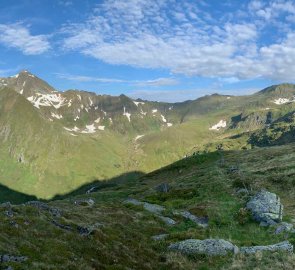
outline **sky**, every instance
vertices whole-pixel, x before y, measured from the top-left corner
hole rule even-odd
[[[58,90],[77,89],[91,91],[101,94],[118,95],[122,93],[134,98],[171,102],[187,100],[214,93],[239,95],[250,94],[273,84],[284,82],[295,82],[295,1],[279,0],[268,1],[256,0],[223,1],[217,0],[45,0],[22,0],[14,1],[0,0],[0,77],[11,76],[25,69],[45,80]]]

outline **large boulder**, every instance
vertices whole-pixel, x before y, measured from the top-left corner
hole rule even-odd
[[[284,241],[276,244],[264,246],[260,246],[242,247],[240,248],[240,252],[246,254],[252,254],[261,251],[284,251],[292,253],[293,251],[293,245],[288,241]]]
[[[273,225],[277,223],[278,222],[282,221],[283,210],[283,206],[280,202],[280,198],[274,193],[269,192],[265,190],[262,190],[259,192],[253,197],[250,200],[247,204],[246,208],[251,211],[253,217],[256,221],[261,223],[261,225]]]
[[[180,252],[185,254],[188,255],[203,254],[211,256],[217,256],[231,254],[235,254],[239,252],[239,248],[231,243],[222,239],[208,239],[202,240],[192,239],[188,239],[183,241],[172,244],[169,247],[170,250],[180,251]]]

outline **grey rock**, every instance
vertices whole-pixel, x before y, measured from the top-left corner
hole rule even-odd
[[[9,255],[5,254],[7,255],[0,255],[0,262],[5,262],[3,263],[12,262],[23,262],[27,260],[28,258],[25,256],[15,256]]]
[[[158,235],[152,236],[152,240],[159,241],[164,239],[168,237],[168,234],[160,234]]]
[[[83,227],[85,226],[78,226],[77,229],[79,233],[80,234],[86,236],[93,234],[96,229],[103,226],[103,225],[104,224],[96,222],[98,223],[93,224],[89,226]]]
[[[69,225],[65,225],[58,222],[54,220],[52,220],[52,224],[59,228],[63,229],[64,230],[71,231],[72,229],[73,228]]]
[[[97,186],[95,186],[91,187],[88,191],[87,189],[86,194],[89,194],[96,191],[98,188]]]
[[[172,244],[168,247],[171,250],[179,251],[180,252],[187,255],[202,254],[208,255],[211,256],[217,256],[231,254],[235,254],[239,252],[239,248],[231,243],[225,240],[221,239],[208,239],[204,240],[192,239],[188,239],[183,241]]]
[[[90,199],[83,199],[75,200],[74,203],[75,205],[86,206],[92,206],[96,203],[95,202],[93,199],[89,198]]]
[[[132,204],[138,206],[143,206],[144,209],[154,214],[161,214],[165,209],[165,207],[155,204],[153,204],[145,202],[137,201],[139,200],[128,198],[130,199],[125,200],[125,204],[126,203]]]
[[[61,215],[61,211],[57,208],[49,206],[48,204],[43,202],[37,201],[30,201],[26,203],[25,204],[25,205],[29,205],[37,208],[40,210],[47,211],[55,217],[60,217]]]
[[[192,221],[198,225],[204,228],[206,228],[208,225],[208,218],[204,217],[198,217],[192,214],[188,211],[173,211],[173,214],[176,215],[181,215],[183,217]]]
[[[284,241],[276,244],[264,246],[259,246],[241,247],[240,249],[240,253],[247,254],[251,254],[255,253],[259,251],[285,251],[291,253],[293,252],[293,245],[288,241]]]
[[[246,208],[251,211],[253,218],[258,222],[263,223],[260,225],[273,225],[282,220],[283,210],[283,206],[280,202],[280,198],[275,194],[267,191],[265,190],[261,190],[263,191],[258,192],[255,196],[251,198],[249,202],[247,203]]]
[[[162,183],[159,185],[155,187],[156,191],[163,193],[168,193],[170,189],[170,187],[168,183]]]
[[[145,210],[146,210],[150,212],[155,214],[159,214],[163,212],[165,209],[165,207],[155,204],[152,204],[144,202],[143,206]]]
[[[176,223],[177,222],[172,219],[171,218],[159,215],[158,216],[159,218],[167,224],[167,225],[172,226],[176,224]]]
[[[155,204],[148,203],[146,202],[142,202],[135,199],[130,198],[126,200],[125,199],[125,203],[132,204],[138,206],[143,206],[144,209],[153,214],[157,216],[168,225],[171,226],[176,224],[176,221],[168,217],[163,216],[161,215],[162,213],[165,209],[165,207]]]
[[[293,228],[293,224],[288,223],[284,222],[283,222],[281,223],[280,223],[278,227],[276,229],[274,233],[277,234],[279,234],[283,232],[292,232]]]

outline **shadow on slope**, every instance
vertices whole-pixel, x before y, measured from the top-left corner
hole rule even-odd
[[[37,200],[37,197],[32,195],[28,195],[11,189],[1,184],[0,185],[0,203],[7,202],[9,201],[10,202],[13,204],[18,204],[26,202],[26,201]]]
[[[85,184],[74,190],[68,193],[54,196],[51,200],[61,200],[70,197],[79,195],[84,194],[89,190],[93,188],[93,191],[98,191],[102,189],[109,188],[115,188],[116,186],[131,185],[139,179],[146,175],[142,172],[138,171],[134,171],[126,173],[117,176],[110,179],[102,180],[97,180],[97,179],[90,183]]]

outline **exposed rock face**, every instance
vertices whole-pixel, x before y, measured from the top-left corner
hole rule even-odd
[[[155,188],[158,192],[165,193],[169,192],[170,188],[170,187],[168,183],[162,183]]]
[[[293,252],[293,245],[288,241],[284,241],[273,245],[261,246],[243,247],[240,248],[240,252],[246,254],[251,254],[255,253],[259,251],[282,251]]]
[[[127,203],[139,206],[143,206],[144,209],[151,213],[156,215],[157,216],[168,225],[175,225],[176,223],[177,222],[168,217],[163,216],[162,213],[165,209],[166,208],[160,205],[143,202],[130,198],[124,201]]]
[[[27,260],[28,258],[24,256],[20,256],[4,255],[0,255],[0,262],[23,262]]]
[[[294,224],[286,223],[287,222],[282,222],[282,224],[281,222],[277,228],[276,227],[275,234],[279,234],[283,232],[294,232],[293,225]]]
[[[51,207],[47,204],[43,202],[37,201],[28,201],[30,202],[26,202],[25,205],[29,205],[37,208],[40,210],[47,211],[55,217],[60,217],[61,215],[61,211],[57,208]]]
[[[231,243],[222,239],[211,239],[201,240],[193,239],[189,239],[177,243],[171,244],[168,249],[179,251],[187,255],[202,254],[213,256],[226,255],[232,253],[230,254],[235,254],[239,252],[239,248]]]
[[[92,199],[91,198],[87,199],[75,200],[74,203],[75,205],[86,206],[93,206],[95,203],[96,202]]]
[[[261,223],[261,225],[272,225],[277,223],[275,222],[279,222],[282,220],[283,210],[283,206],[280,202],[280,198],[275,194],[267,191],[265,190],[261,190],[263,191],[258,192],[247,204],[246,208],[251,211],[253,217],[256,221]]]
[[[206,228],[208,225],[208,218],[206,217],[198,217],[194,215],[188,211],[174,211],[173,214],[176,215],[181,215],[183,217],[192,221],[198,225],[204,228]]]
[[[164,239],[168,237],[168,234],[161,234],[153,236],[152,235],[152,239],[156,241],[159,241]]]

